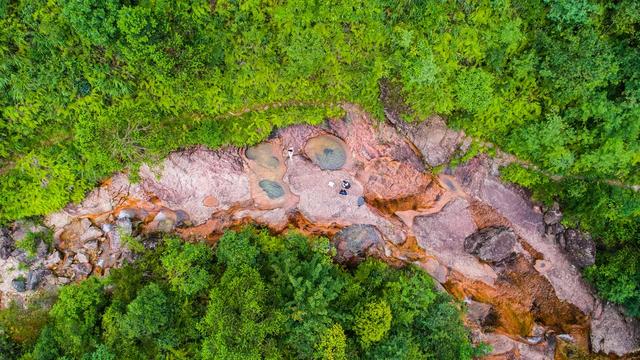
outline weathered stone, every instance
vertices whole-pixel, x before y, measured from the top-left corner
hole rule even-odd
[[[180,227],[183,226],[187,226],[191,224],[190,218],[188,213],[186,211],[182,210],[177,210],[175,211],[176,217],[176,226]]]
[[[78,264],[73,264],[71,268],[76,278],[83,278],[91,274],[92,269],[92,265],[88,263],[76,263]]]
[[[594,264],[595,262],[595,257],[596,249],[595,244],[590,235],[581,232],[575,229],[570,229],[564,232],[565,249],[570,260],[579,268],[584,268]]]
[[[159,217],[153,227],[148,221],[151,215],[163,212],[170,214],[166,229],[175,231],[187,239],[191,235],[216,237],[221,230],[254,220],[276,231],[282,231],[290,224],[312,234],[333,234],[354,224],[373,226],[383,241],[382,254],[393,263],[413,263],[427,270],[455,296],[477,298],[492,304],[497,318],[496,348],[503,344],[504,355],[516,359],[552,359],[554,337],[528,330],[533,320],[554,331],[570,329],[579,346],[588,329],[587,323],[593,311],[593,292],[552,237],[563,231],[560,224],[545,225],[543,210],[534,206],[523,190],[503,182],[498,178],[499,166],[497,159],[479,156],[449,171],[449,181],[434,181],[431,175],[424,173],[425,162],[432,165],[447,160],[461,148],[460,140],[468,146],[469,140],[463,134],[436,127],[442,119],[430,121],[423,131],[435,129],[432,134],[412,135],[416,142],[429,142],[432,149],[425,154],[426,162],[416,151],[427,147],[415,145],[384,123],[373,124],[362,112],[348,106],[346,120],[328,120],[322,128],[304,125],[279,129],[264,147],[265,162],[232,146],[215,152],[201,147],[173,153],[159,165],[143,165],[138,184],[129,183],[125,175],[118,175],[90,194],[80,207],[72,205],[63,210],[69,216],[55,226],[57,233],[71,222],[83,217],[93,219],[95,225],[113,221],[121,203],[135,211],[123,218],[145,220],[135,231],[148,232],[164,228]],[[513,262],[504,262],[500,272],[464,250],[464,240],[480,228],[503,225],[514,230],[522,244],[516,242],[514,251],[523,253]],[[318,158],[301,156],[307,140],[331,133],[344,142],[344,161],[339,170],[324,169],[313,163]],[[95,261],[101,275],[131,258],[131,253],[121,248],[119,234],[107,227],[103,253]],[[257,204],[256,194],[266,196],[258,184],[259,179],[271,179],[282,186],[288,201],[266,200],[266,204]],[[185,229],[174,229],[181,223],[179,209],[183,209],[196,226]],[[275,176],[264,176],[253,169],[255,160],[260,166],[282,170]],[[338,195],[339,183],[348,178],[352,185],[345,196]],[[358,254],[359,249],[349,249],[349,241],[337,242],[340,252]],[[437,195],[417,201],[413,198],[430,191]],[[290,147],[294,148],[294,156],[285,159],[282,154]],[[476,202],[488,209],[483,215],[474,209]],[[324,143],[317,147],[320,157],[327,156]],[[70,242],[70,249],[82,249],[83,243]],[[378,251],[376,245],[365,249]]]
[[[245,161],[241,158],[239,149],[227,148],[212,151],[202,147],[188,150],[189,156],[179,153],[172,154],[164,160],[164,165],[158,169],[143,165],[140,171],[140,190],[158,196],[172,209],[182,209],[188,212],[190,218],[194,225],[199,225],[209,220],[214,212],[224,209],[241,202],[251,200],[249,185],[249,178],[246,172]],[[213,194],[216,198],[216,206],[207,206],[202,199]]]
[[[464,140],[464,134],[450,129],[446,126],[446,122],[440,116],[434,116],[419,124],[411,126],[407,134],[412,141],[422,154],[427,163],[431,166],[437,166],[448,162]]]
[[[0,259],[6,260],[11,254],[15,249],[13,238],[10,236],[9,231],[3,228],[0,228]]]
[[[614,354],[621,356],[635,351],[640,350],[640,320],[623,316],[621,309],[613,304],[608,303],[606,304],[600,304],[594,313],[591,323],[591,341],[593,352],[602,352],[606,354]]]
[[[57,265],[61,260],[61,256],[59,251],[58,250],[54,250],[47,258],[44,262],[44,266],[48,268],[51,268]]]
[[[563,341],[570,343],[575,343],[575,339],[569,334],[561,334],[557,335],[557,338]]]
[[[536,268],[551,284],[558,299],[563,300],[576,306],[585,314],[592,313],[594,302],[593,290],[584,280],[580,271],[575,267],[564,253],[558,244],[544,235],[545,227],[542,213],[534,208],[524,191],[518,187],[504,183],[498,178],[490,174],[489,170],[494,160],[485,155],[481,155],[456,168],[454,173],[461,191],[492,208],[508,222],[508,226],[512,228],[519,238],[523,239],[530,248],[544,258],[548,266],[543,269]]]
[[[84,243],[83,247],[89,251],[91,251],[92,252],[97,250],[99,246],[99,244],[98,240],[94,239],[95,240],[91,240],[85,243]]]
[[[497,277],[496,273],[488,264],[483,264],[475,257],[464,251],[464,239],[474,233],[477,229],[469,209],[469,205],[466,200],[458,198],[450,202],[439,212],[429,215],[416,217],[413,223],[413,230],[419,246],[430,255],[435,257],[441,265],[461,273],[466,277],[492,284]]]
[[[122,218],[124,219],[118,219],[116,222],[116,230],[122,235],[129,236],[132,234],[133,230],[131,220],[127,218]]]
[[[464,242],[464,247],[465,251],[478,257],[483,261],[495,264],[500,262],[510,257],[514,252],[514,248],[516,241],[516,234],[510,229],[502,227],[490,227],[481,230],[467,237]]]
[[[360,224],[356,224],[347,227],[338,232],[334,237],[333,240],[338,250],[337,260],[341,262],[357,263],[363,260],[365,255],[374,252],[379,254],[383,245],[383,241],[381,236],[377,229],[372,225]]]
[[[38,240],[38,242],[36,248],[36,254],[38,258],[42,258],[46,257],[49,252],[49,245],[47,244],[42,240]]]
[[[82,242],[86,242],[99,238],[103,236],[103,232],[99,229],[93,226],[90,226],[80,237],[80,241]]]
[[[24,250],[19,249],[15,249],[11,254],[11,257],[15,258],[17,260],[22,263],[29,264],[33,263],[35,259],[27,254]]]
[[[75,256],[75,262],[80,263],[88,263],[89,261],[89,259],[86,254],[82,253],[83,252],[78,252]]]
[[[471,300],[466,300],[465,302],[467,306],[467,318],[482,327],[495,325],[495,315],[493,311],[492,305]]]
[[[14,289],[18,292],[22,292],[26,291],[26,280],[22,277],[18,278],[16,278],[12,280],[11,284]]]
[[[543,219],[546,224],[549,225],[553,225],[558,224],[562,220],[563,216],[561,212],[557,203],[554,203],[553,207],[547,210],[544,215]]]
[[[136,214],[136,210],[131,208],[124,208],[119,211],[117,215],[117,219],[121,220],[124,219],[131,219],[135,218]]]
[[[65,254],[64,260],[61,267],[67,269],[65,268],[69,268],[72,265],[75,254],[75,253],[70,251]]]
[[[58,277],[57,280],[58,284],[64,285],[70,283],[71,280],[69,278],[65,277]]]
[[[40,284],[47,272],[45,269],[35,269],[29,271],[27,276],[26,285],[26,290],[35,290]]]

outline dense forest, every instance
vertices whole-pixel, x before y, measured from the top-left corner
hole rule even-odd
[[[597,263],[585,272],[604,298],[625,305],[631,315],[640,316],[640,198],[632,186],[640,184],[640,3],[636,0],[515,0],[453,1],[428,0],[306,1],[25,0],[0,2],[0,221],[39,216],[81,199],[86,192],[115,171],[136,168],[141,161],[159,159],[172,150],[196,144],[212,146],[253,144],[267,137],[273,128],[295,123],[318,123],[327,117],[340,115],[339,103],[355,102],[383,120],[382,82],[402,98],[405,121],[420,121],[435,113],[446,116],[450,125],[462,129],[480,141],[491,142],[530,165],[502,169],[504,178],[530,188],[539,201],[561,203],[567,225],[579,226],[598,238]],[[87,292],[87,301],[96,303],[95,321],[107,302],[98,295],[98,279],[64,291],[52,314],[53,326],[68,326],[56,323],[56,312],[64,310],[65,292]],[[125,305],[138,291],[114,295],[109,311],[135,311],[145,299]],[[177,301],[158,283],[139,291],[142,296],[162,291],[164,302]],[[125,331],[134,338],[149,329],[125,329],[106,321],[108,333]],[[258,339],[272,339],[266,323]],[[144,341],[165,341],[148,332]],[[77,341],[97,342],[90,335]]]
[[[0,312],[0,353],[11,359],[101,359],[312,359],[469,359],[485,350],[484,346],[474,348],[462,323],[459,306],[445,293],[435,291],[432,280],[421,270],[412,268],[394,269],[378,260],[368,260],[347,271],[332,261],[335,251],[326,238],[309,238],[293,233],[279,237],[250,228],[237,232],[228,232],[221,238],[214,253],[209,245],[202,243],[185,243],[179,239],[168,237],[161,241],[158,250],[145,252],[135,264],[115,270],[105,278],[92,277],[78,284],[64,287],[50,310],[40,307],[26,311],[16,306]]]

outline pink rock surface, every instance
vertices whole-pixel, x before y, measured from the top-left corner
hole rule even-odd
[[[554,241],[545,237],[542,217],[519,189],[505,184],[493,175],[496,169],[488,158],[479,157],[459,167],[452,176],[442,175],[437,177],[425,172],[425,164],[432,166],[445,162],[457,150],[464,147],[465,135],[448,129],[441,118],[433,118],[423,124],[403,127],[412,131],[407,137],[401,135],[389,124],[372,120],[369,115],[353,105],[346,105],[347,116],[342,120],[329,120],[322,128],[300,125],[278,130],[268,143],[259,146],[248,159],[245,149],[227,148],[214,151],[201,147],[172,154],[159,165],[142,165],[139,184],[130,183],[124,174],[117,175],[89,194],[84,202],[48,216],[48,224],[54,229],[58,239],[70,238],[69,246],[82,236],[82,230],[131,221],[141,224],[142,231],[173,231],[180,221],[189,226],[178,229],[183,237],[198,236],[213,240],[226,228],[253,221],[277,231],[294,226],[307,233],[333,235],[345,227],[356,225],[378,231],[383,242],[359,241],[353,244],[340,240],[339,247],[359,256],[358,243],[392,263],[416,263],[450,290],[472,285],[478,297],[475,301],[497,305],[497,316],[531,318],[526,301],[509,303],[521,293],[531,293],[526,278],[534,276],[538,288],[554,289],[530,295],[538,307],[559,306],[567,312],[563,317],[568,323],[559,325],[556,320],[542,319],[538,327],[588,329],[587,317],[594,314],[594,294]],[[517,261],[488,265],[464,250],[464,240],[480,228],[499,225],[511,228],[519,238],[513,249],[518,255]],[[603,352],[625,352],[633,347],[611,340],[617,336],[630,337],[624,344],[637,344],[634,327],[623,324],[626,320],[610,311],[605,311],[590,324],[596,329],[617,329],[612,331],[597,331],[592,334]],[[345,148],[346,160],[342,169],[323,170],[309,158],[311,151],[306,146],[310,139],[328,135],[336,137]],[[546,358],[550,347],[524,345],[521,333],[511,333],[486,335],[497,347],[522,359]],[[100,243],[106,250],[95,265],[101,271],[122,261],[123,252],[112,227],[107,227],[105,240]],[[268,198],[258,184],[265,179],[282,184],[283,197]],[[343,179],[351,183],[344,196],[339,193]],[[76,225],[81,218],[90,219],[92,224]],[[501,276],[515,281],[498,281]],[[290,159],[289,148],[294,150]]]

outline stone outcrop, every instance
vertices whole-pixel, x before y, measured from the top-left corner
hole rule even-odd
[[[591,265],[595,264],[595,254],[596,250],[595,243],[590,236],[575,229],[568,229],[563,234],[563,241],[562,245],[573,264],[582,269]]]
[[[516,234],[511,230],[504,227],[489,227],[481,230],[465,238],[464,245],[464,249],[469,253],[476,256],[481,260],[488,263],[497,264],[509,258],[515,254]]]
[[[364,260],[365,256],[374,256],[381,257],[384,251],[384,241],[381,235],[375,227],[371,225],[360,224],[356,224],[345,227],[334,236],[333,240],[338,251],[337,260],[342,263],[349,263],[353,264]]]
[[[637,319],[630,319],[625,316],[620,308],[609,303],[603,304],[599,302],[591,322],[591,341],[593,352],[613,353],[617,355],[623,355],[640,350],[640,321]]]
[[[78,280],[92,274],[103,274],[135,257],[126,245],[141,234],[172,232],[186,238],[199,237],[214,243],[224,230],[254,221],[278,232],[293,227],[305,233],[330,236],[339,250],[338,261],[359,262],[365,256],[378,256],[394,264],[414,264],[426,270],[450,293],[469,304],[469,320],[477,341],[486,341],[494,346],[493,359],[553,359],[557,344],[569,341],[577,347],[606,353],[625,354],[637,347],[637,324],[606,308],[602,312],[591,288],[584,282],[575,263],[587,264],[591,251],[584,248],[583,238],[566,240],[559,209],[543,212],[531,204],[522,189],[502,183],[498,177],[499,160],[482,155],[436,177],[424,169],[444,163],[469,145],[463,133],[448,130],[443,120],[435,117],[422,124],[400,126],[400,131],[386,123],[376,123],[358,107],[345,105],[345,119],[327,121],[320,127],[300,125],[279,129],[268,141],[248,149],[226,148],[213,151],[200,147],[174,153],[157,166],[142,165],[139,183],[130,182],[126,174],[118,174],[90,193],[84,201],[47,217],[47,223],[54,231],[57,249],[43,258],[39,266],[50,270],[59,283]],[[142,244],[151,248],[158,244],[150,240]]]

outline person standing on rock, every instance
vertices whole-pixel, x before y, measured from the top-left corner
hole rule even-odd
[[[288,156],[289,160],[292,160],[292,157],[294,153],[294,151],[293,147],[291,147],[286,151],[288,152]]]

